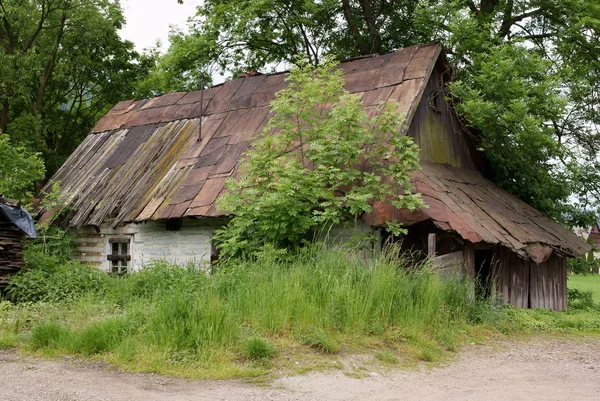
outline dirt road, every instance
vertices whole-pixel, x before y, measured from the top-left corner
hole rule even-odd
[[[549,338],[533,337],[525,340],[514,340],[492,345],[472,345],[461,351],[455,361],[438,368],[409,370],[396,369],[382,373],[364,371],[367,377],[355,378],[338,371],[314,373],[306,375],[280,378],[269,384],[260,386],[240,381],[192,381],[149,374],[130,374],[88,363],[39,360],[21,356],[11,351],[0,352],[0,400],[21,401],[119,401],[132,400],[155,401],[228,400],[462,400],[600,400],[600,339]]]

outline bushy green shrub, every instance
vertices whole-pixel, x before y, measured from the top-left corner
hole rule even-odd
[[[28,267],[13,276],[6,290],[6,298],[13,302],[49,302],[54,303],[69,299],[73,299],[91,291],[100,291],[107,287],[108,276],[96,268],[76,261],[64,260],[56,256],[46,255],[39,253],[30,253],[28,261]]]
[[[568,290],[568,305],[569,309],[590,309],[600,311],[600,304],[595,302],[594,301],[592,292],[588,291],[583,291],[573,288]]]
[[[93,355],[116,349],[123,339],[127,335],[131,325],[130,322],[119,316],[120,317],[111,317],[98,321],[92,323],[86,327],[71,334],[73,341],[69,346],[73,351],[87,355]]]
[[[152,304],[145,330],[147,339],[151,344],[174,351],[194,351],[200,353],[204,353],[209,350],[232,344],[237,337],[240,328],[228,307],[223,301],[207,292],[187,293],[171,293],[159,298]]]

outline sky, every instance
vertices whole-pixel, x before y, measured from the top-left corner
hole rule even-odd
[[[176,0],[121,0],[121,4],[126,18],[127,23],[120,33],[121,37],[131,41],[135,44],[136,50],[141,52],[144,48],[153,47],[157,39],[160,39],[162,43],[161,51],[166,51],[168,47],[168,35],[170,30],[170,26],[173,25],[185,28],[187,18],[191,16],[195,13],[196,7],[200,4],[202,0],[184,0],[184,4],[178,4]]]

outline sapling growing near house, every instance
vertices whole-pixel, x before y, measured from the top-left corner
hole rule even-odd
[[[389,102],[366,108],[362,103],[360,96],[348,93],[344,88],[343,73],[331,59],[316,67],[304,63],[293,70],[287,79],[289,87],[278,92],[271,104],[272,117],[262,132],[251,145],[242,162],[236,179],[230,179],[227,184],[228,193],[221,197],[219,208],[230,213],[233,217],[229,224],[216,235],[224,257],[250,255],[267,244],[283,251],[301,245],[310,238],[310,234],[334,224],[356,221],[371,210],[374,201],[390,202],[397,207],[412,210],[423,205],[418,194],[413,193],[410,178],[419,165],[419,149],[410,137],[400,134],[404,116],[399,113],[397,103]],[[398,225],[390,224],[388,229],[397,234],[402,230]]]

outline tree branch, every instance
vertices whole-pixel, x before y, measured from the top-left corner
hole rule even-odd
[[[539,13],[543,14],[544,12],[543,8],[538,8],[513,17],[508,19],[504,20],[498,33],[499,38],[504,38],[510,32],[510,28],[515,24],[525,19],[539,14]],[[512,1],[509,2],[512,3]]]
[[[356,20],[352,12],[352,9],[349,0],[342,0],[342,6],[344,17],[348,25],[351,34],[358,46],[361,55],[369,54],[368,50],[364,44],[361,37],[360,31]]]

